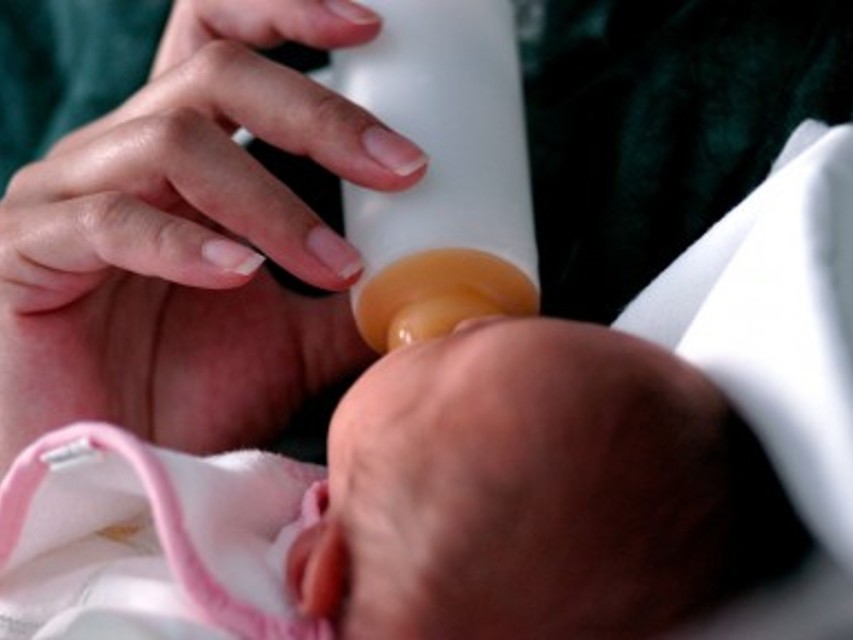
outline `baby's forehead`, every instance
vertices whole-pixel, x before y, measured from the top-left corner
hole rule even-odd
[[[401,395],[424,395],[430,388],[442,390],[450,397],[455,392],[464,393],[481,388],[483,382],[490,382],[489,378],[526,359],[526,354],[516,352],[510,334],[511,321],[504,320],[458,332],[445,337],[397,349],[386,355],[373,365],[362,378],[371,392],[381,392],[382,387],[397,389]]]
[[[424,474],[437,472],[448,473],[456,467],[465,466],[467,478],[477,478],[476,469],[482,469],[486,480],[496,464],[525,464],[516,455],[531,448],[524,443],[529,421],[537,419],[535,404],[541,400],[530,384],[532,376],[539,375],[532,363],[523,361],[525,354],[515,349],[504,327],[489,325],[436,341],[394,351],[379,361],[360,378],[341,403],[333,420],[330,442],[330,458],[361,455],[373,458],[389,472],[403,474],[415,469]],[[412,481],[424,481],[416,475]]]

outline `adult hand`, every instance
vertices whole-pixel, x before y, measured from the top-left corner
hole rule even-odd
[[[381,25],[381,19],[376,13],[352,0],[216,0],[176,0],[151,73],[155,76],[183,61],[210,42],[221,39],[237,41],[256,48],[270,47],[289,40],[322,49],[355,45],[368,41],[377,34]]]
[[[301,75],[236,44],[217,41],[154,80],[115,112],[62,140],[47,158],[19,171],[0,204],[0,450],[0,468],[23,446],[46,430],[80,418],[111,419],[160,444],[200,453],[260,442],[274,434],[309,393],[366,363],[372,356],[356,334],[344,296],[310,300],[280,288],[260,265],[260,252],[315,287],[344,291],[358,276],[359,254],[229,137],[239,124],[287,152],[307,155],[341,177],[374,189],[393,190],[409,187],[424,173],[422,152],[362,110]]]

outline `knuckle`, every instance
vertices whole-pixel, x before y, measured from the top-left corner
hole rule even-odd
[[[131,197],[121,192],[105,192],[86,197],[75,219],[79,230],[86,236],[96,240],[106,235],[112,234],[115,230],[127,224],[129,219]]]
[[[364,111],[343,97],[333,92],[325,92],[318,97],[313,107],[313,120],[322,128],[337,129],[341,127],[357,129],[366,126],[367,122],[372,120]]]
[[[205,123],[204,118],[193,109],[185,107],[176,107],[148,117],[141,124],[142,130],[141,135],[148,145],[159,151],[169,151],[183,149],[192,144],[198,137]]]
[[[139,209],[139,202],[130,195],[120,192],[105,192],[88,197],[77,218],[77,225],[81,233],[88,239],[89,243],[101,256],[109,261],[116,259],[119,254],[144,247],[158,255],[167,257],[172,255],[180,245],[184,223],[181,219],[162,216],[147,215]]]
[[[109,253],[110,247],[114,247],[119,240],[134,235],[127,232],[133,225],[133,198],[125,193],[111,191],[92,195],[86,198],[80,203],[75,220],[78,231],[87,241],[90,245],[102,254]]]
[[[39,161],[23,166],[14,172],[8,182],[4,196],[5,200],[13,199],[17,194],[28,193],[43,183],[43,173],[42,168],[45,161]]]
[[[158,224],[152,226],[150,230],[151,238],[151,247],[155,254],[168,260],[180,253],[180,248],[183,244],[184,230],[185,223],[178,219],[174,218],[167,218]]]
[[[212,82],[218,82],[235,65],[241,64],[249,54],[248,49],[243,45],[233,41],[221,39],[210,42],[197,51],[187,63],[186,70],[191,82],[197,83],[201,86],[205,86]]]

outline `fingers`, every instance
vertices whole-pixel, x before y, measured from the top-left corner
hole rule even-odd
[[[185,203],[215,226],[227,229],[230,234],[246,239],[287,270],[313,285],[338,291],[350,284],[362,267],[357,251],[326,226],[314,212],[215,125],[195,112],[184,109],[132,121],[115,128],[83,148],[68,152],[40,165],[33,165],[16,176],[10,190],[12,203],[18,206],[31,205],[44,200],[58,202],[94,194],[120,192],[156,208],[166,210]]]
[[[25,235],[35,243],[17,242],[15,235],[4,235],[0,248],[10,265],[15,257],[39,267],[26,274],[33,282],[54,272],[53,286],[66,282],[67,290],[95,280],[79,277],[79,273],[96,274],[109,265],[196,286],[237,286],[245,264],[227,277],[210,270],[211,258],[242,264],[238,258],[255,261],[229,244],[204,244],[197,235],[205,227],[223,229],[229,236],[241,238],[305,282],[327,290],[344,290],[355,281],[362,267],[359,252],[325,225],[313,211],[231,139],[232,130],[240,124],[270,143],[292,153],[306,155],[344,179],[376,190],[404,190],[422,177],[428,159],[420,149],[362,109],[295,71],[282,67],[237,44],[221,41],[207,46],[192,59],[157,78],[115,112],[68,138],[44,161],[25,168],[12,180],[2,204],[11,211],[38,207],[45,212],[40,234]],[[78,240],[60,248],[61,261],[48,255],[70,229],[60,206],[44,208],[48,204],[66,201],[72,211],[77,207],[102,209],[99,198],[107,199],[113,212],[117,193],[123,215],[87,214],[83,219],[112,221],[82,227],[99,231],[78,234]],[[164,254],[157,247],[163,236],[139,234],[137,243],[154,242],[154,247],[134,246],[126,258],[112,248],[124,246],[127,228],[161,229],[172,218],[184,239],[191,232],[196,240],[172,243],[185,249]],[[78,273],[72,286],[61,273]],[[192,211],[191,217],[166,215]],[[208,261],[203,270],[198,256]]]
[[[17,204],[53,201],[118,190],[165,211],[184,201],[213,223],[248,241],[296,276],[322,289],[341,290],[353,282],[362,266],[355,249],[334,233],[299,199],[230,139],[231,129],[238,123],[285,151],[309,156],[343,178],[371,188],[389,190],[404,189],[419,180],[425,170],[426,156],[417,146],[386,127],[367,112],[298,73],[282,67],[236,44],[223,42],[212,44],[191,60],[154,81],[110,117],[81,132],[45,162],[23,171],[13,182],[8,198]]]
[[[250,248],[194,222],[162,212],[119,191],[82,197],[61,203],[50,203],[26,209],[14,220],[7,211],[2,228],[6,241],[0,244],[0,285],[7,290],[2,298],[22,314],[60,308],[92,290],[112,273],[112,267],[191,286],[209,288],[229,288],[244,284],[262,264],[264,257]]]
[[[79,136],[61,150],[82,144],[119,122],[165,111],[184,108],[195,110],[212,121],[222,124],[229,133],[239,124],[270,144],[295,154],[306,155],[343,178],[366,187],[384,190],[397,190],[409,187],[421,177],[428,158],[418,146],[390,129],[369,113],[300,73],[277,64],[237,44],[222,41],[211,44],[190,60],[150,84],[101,124]]]
[[[229,0],[195,0],[195,14],[211,33],[221,38],[262,46],[270,46],[288,40],[323,49],[356,44],[364,42],[377,34],[381,24],[381,17],[369,8],[353,0],[254,0],[245,0],[239,4]]]
[[[400,189],[413,184],[413,178],[426,162],[422,149],[392,131],[371,114],[302,74],[279,65],[233,43],[219,42],[206,47],[200,54],[139,96],[139,102],[128,107],[148,112],[157,108],[188,107],[198,110],[215,121],[239,124],[267,142],[292,153],[306,155],[345,179],[373,188]]]
[[[220,39],[232,40],[254,47],[271,47],[285,41],[294,41],[316,48],[325,49],[356,45],[372,39],[380,31],[381,17],[365,6],[351,0],[244,0],[238,3],[231,0],[183,0],[176,3],[162,40],[152,72],[153,77],[189,58],[195,52],[210,42]]]

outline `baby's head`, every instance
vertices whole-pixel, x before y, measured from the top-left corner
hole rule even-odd
[[[336,618],[342,639],[427,640],[581,637],[638,638],[665,625],[711,595],[718,583],[715,566],[724,532],[715,528],[723,482],[716,483],[717,427],[724,405],[704,379],[660,350],[605,329],[552,320],[532,319],[488,322],[468,326],[446,338],[394,351],[371,368],[343,399],[332,421],[329,445],[329,506],[322,524],[298,540],[291,555],[290,576],[306,613]]]

